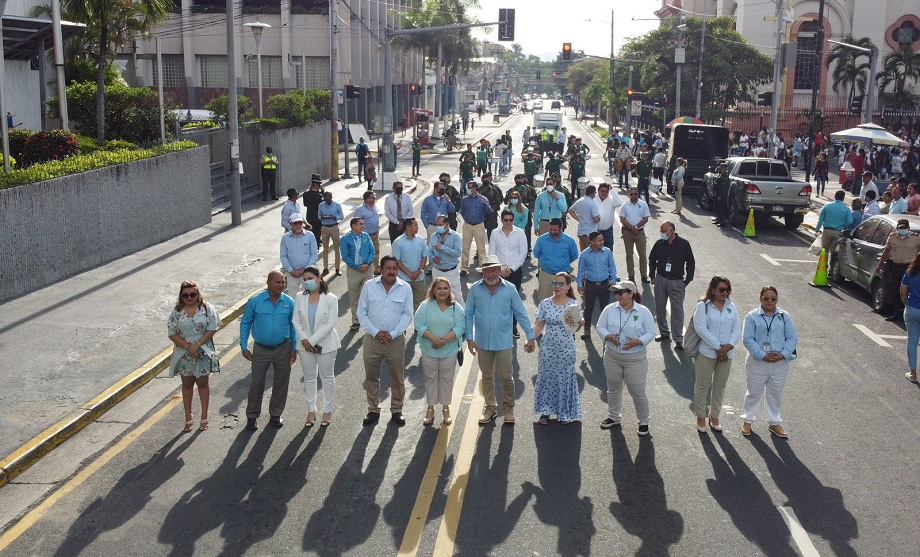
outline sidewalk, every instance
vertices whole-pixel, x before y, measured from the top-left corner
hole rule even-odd
[[[231,226],[229,210],[215,216],[209,225],[6,303],[0,305],[0,341],[6,362],[0,372],[0,417],[5,429],[0,444],[0,487],[165,369],[172,349],[166,333],[166,320],[176,300],[179,284],[188,278],[198,282],[206,300],[214,305],[221,314],[225,326],[241,313],[247,297],[263,289],[268,272],[279,265],[278,247],[282,229],[280,225],[281,202],[243,204],[241,226]],[[326,187],[342,205],[346,218],[341,227],[347,231],[347,220],[366,188],[353,180],[341,180]],[[415,200],[424,195],[428,182],[405,180],[406,190]],[[138,233],[143,234],[143,223],[138,223]],[[399,169],[408,172],[408,164]]]

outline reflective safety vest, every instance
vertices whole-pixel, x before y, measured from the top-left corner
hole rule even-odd
[[[548,141],[549,137],[549,132],[545,129],[544,129],[540,131],[540,137],[541,141],[545,142]]]
[[[277,158],[273,155],[263,155],[263,169],[268,170],[276,170],[277,166]]]

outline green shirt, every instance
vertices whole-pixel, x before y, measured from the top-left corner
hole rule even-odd
[[[640,160],[635,165],[637,173],[639,177],[646,178],[650,177],[652,169],[652,163],[647,160]]]

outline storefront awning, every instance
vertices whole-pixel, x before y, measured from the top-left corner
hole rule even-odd
[[[52,23],[51,19],[19,17],[21,16],[2,15],[2,26],[4,55],[7,60],[32,60],[38,53],[42,39],[45,44],[45,49],[51,49],[53,45]],[[64,40],[82,33],[85,28],[83,24],[61,21],[62,35]]]

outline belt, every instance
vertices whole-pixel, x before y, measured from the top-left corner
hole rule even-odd
[[[378,234],[378,232],[374,232],[376,233],[368,233],[369,236],[377,236]]]
[[[448,272],[453,270],[457,268],[459,266],[457,265],[454,266],[446,269],[442,269],[435,267],[435,268],[441,272]]]
[[[478,224],[483,224],[483,221],[479,221],[481,222],[471,223],[473,222],[467,222],[466,224],[473,226],[480,225]]]
[[[253,343],[261,348],[268,350],[274,350],[280,347],[285,344],[285,342],[279,343],[281,344],[271,345],[266,345],[259,342],[255,342]]]
[[[338,223],[334,223],[336,224],[324,224],[321,226],[326,227],[338,227]]]
[[[540,222],[548,222],[552,219],[540,219]]]
[[[669,276],[668,274],[659,272],[658,275],[666,279],[671,280],[683,280],[682,276],[673,275]]]
[[[606,279],[602,281],[595,281],[587,280],[586,279],[585,284],[591,284],[597,286],[604,286],[608,285],[610,281],[609,279]]]

